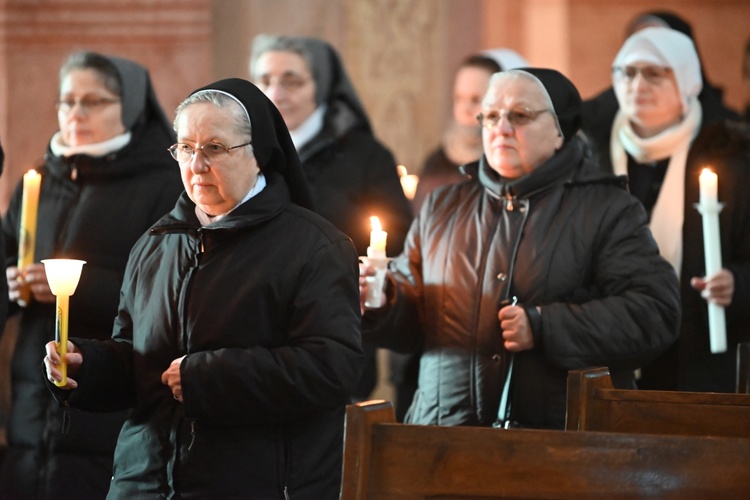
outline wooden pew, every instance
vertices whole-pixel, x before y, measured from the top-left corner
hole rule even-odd
[[[750,394],[682,392],[617,389],[613,388],[608,368],[594,368],[569,372],[568,383],[566,429],[572,431],[593,431],[685,435],[741,437],[750,438]]]
[[[710,437],[669,436],[488,428],[419,426],[396,423],[391,404],[382,400],[347,406],[341,500],[484,499],[600,499],[665,498],[669,499],[750,498],[750,474],[747,463],[750,452],[750,440]]]

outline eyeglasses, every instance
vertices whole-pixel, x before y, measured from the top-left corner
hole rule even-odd
[[[516,109],[505,112],[497,110],[491,110],[486,113],[482,112],[477,115],[477,119],[482,126],[491,130],[498,125],[504,115],[513,127],[524,126],[535,120],[538,116],[545,112],[553,112],[549,109],[544,109],[535,111],[524,108],[520,109]]]
[[[278,86],[288,92],[294,92],[300,89],[309,82],[312,78],[293,74],[286,74],[278,77],[263,76],[255,82],[257,87],[262,91],[266,91],[275,81]]]
[[[639,73],[648,83],[658,85],[668,78],[672,70],[671,68],[651,65],[649,66],[640,67],[632,66],[618,66],[613,68],[615,76],[620,79],[625,79],[629,81],[633,81]]]
[[[181,163],[187,163],[193,158],[197,150],[200,150],[207,162],[211,164],[215,162],[219,162],[228,156],[231,151],[241,147],[248,146],[252,142],[248,142],[237,146],[228,147],[220,143],[209,143],[197,148],[185,143],[177,143],[169,147],[168,150],[174,159]]]
[[[108,98],[85,98],[80,100],[70,99],[60,100],[56,102],[56,107],[59,112],[66,113],[70,113],[75,107],[77,104],[81,113],[85,115],[98,111],[109,105],[120,102],[120,99]]]

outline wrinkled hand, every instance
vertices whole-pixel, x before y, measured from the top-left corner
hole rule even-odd
[[[168,386],[173,395],[174,399],[180,402],[184,402],[181,384],[180,365],[185,356],[183,356],[172,361],[168,369],[162,373],[161,380],[163,384]]]
[[[533,349],[534,343],[528,318],[523,307],[514,305],[508,305],[499,310],[498,315],[504,341],[504,347],[511,352],[516,352]]]
[[[701,292],[701,296],[708,302],[727,307],[731,305],[734,291],[734,277],[732,272],[725,268],[711,276],[703,277],[693,277],[690,283],[693,288]]]
[[[24,272],[20,272],[18,268],[14,266],[6,268],[6,278],[9,289],[9,299],[16,302],[19,301],[21,290],[25,286],[29,286],[31,293],[36,301],[43,303],[55,303],[56,298],[52,293],[47,280],[45,266],[41,263],[34,263],[25,267]]]
[[[57,350],[57,343],[54,341],[50,341],[45,346],[46,355],[44,359],[44,363],[48,380],[54,383],[62,380],[62,375],[58,367],[61,363],[61,359]],[[80,367],[83,361],[83,356],[73,342],[68,341],[68,351],[65,358],[67,363],[67,384],[59,387],[62,389],[67,389],[71,390],[77,388],[77,382],[70,376],[76,374]]]
[[[359,267],[360,274],[359,278],[360,306],[361,312],[363,315],[366,309],[365,305],[365,301],[368,293],[368,287],[370,284],[367,278],[370,277],[370,278],[375,276],[376,272],[375,268],[372,266],[361,263],[360,262]],[[380,302],[385,304],[385,299]],[[385,294],[384,290],[382,293]]]

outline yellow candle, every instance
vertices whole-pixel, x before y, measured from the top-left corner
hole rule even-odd
[[[378,216],[371,216],[370,219],[371,224],[370,245],[367,250],[368,257],[375,258],[386,258],[386,248],[387,232],[383,231]]]
[[[27,172],[23,177],[23,187],[21,209],[21,214],[19,236],[19,249],[17,265],[21,273],[26,267],[34,262],[34,256],[35,242],[41,175],[32,169]],[[23,305],[28,304],[30,297],[30,290],[28,286],[23,286],[20,291],[19,304]]]
[[[62,377],[60,381],[55,381],[55,385],[59,386],[63,386],[67,385],[67,364],[66,359],[68,339],[69,298],[67,295],[57,295],[56,300],[57,311],[56,314],[56,334],[55,338],[57,345],[57,350],[61,360],[59,367]]]
[[[57,350],[62,360],[59,366],[62,378],[54,383],[58,386],[67,386],[67,365],[65,358],[67,353],[68,335],[69,297],[74,294],[79,281],[84,261],[71,259],[46,259],[41,261],[44,265],[51,291],[56,297],[57,310],[56,315],[56,336]]]

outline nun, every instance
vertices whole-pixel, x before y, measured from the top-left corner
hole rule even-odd
[[[66,388],[59,389],[71,406],[101,411],[133,407],[118,440],[109,497],[335,499],[339,496],[345,404],[359,376],[362,355],[357,287],[358,261],[351,239],[309,209],[311,200],[295,149],[280,113],[256,86],[241,79],[228,79],[198,89],[178,106],[174,126],[178,142],[169,148],[180,169],[185,191],[172,210],[137,241],[128,263],[112,338],[105,341],[71,339],[67,357],[69,376]],[[60,380],[60,359],[50,342],[45,360],[49,381]]]
[[[649,230],[646,215],[638,200],[626,191],[624,179],[603,172],[585,156],[579,136],[581,98],[568,78],[552,69],[522,68],[497,73],[491,78],[480,112],[484,153],[480,160],[469,165],[473,180],[441,189],[426,200],[407,237],[404,252],[392,264],[383,307],[364,312],[362,336],[387,348],[421,353],[418,388],[405,420],[412,424],[458,426],[513,426],[560,429],[565,426],[567,371],[590,366],[608,366],[617,387],[635,388],[633,370],[663,352],[676,338],[679,316],[678,278],[660,254]],[[359,290],[366,295],[370,269],[363,269]]]
[[[703,84],[700,61],[693,42],[687,35],[666,27],[650,27],[637,32],[626,40],[613,61],[612,78],[619,109],[613,121],[601,124],[603,129],[611,129],[610,135],[594,137],[602,169],[628,177],[630,190],[642,203],[649,217],[649,223],[662,255],[670,262],[681,283],[682,318],[679,340],[655,362],[643,367],[639,387],[649,389],[724,392],[734,392],[736,377],[736,345],[750,339],[746,326],[750,320],[750,203],[745,188],[749,185],[750,139],[746,126],[726,120],[706,120],[706,109],[700,97]],[[718,176],[718,199],[725,205],[719,216],[722,269],[711,275],[706,275],[701,214],[694,207],[699,200],[699,176],[706,166]],[[711,353],[706,302],[725,307],[728,351],[722,353]]]

